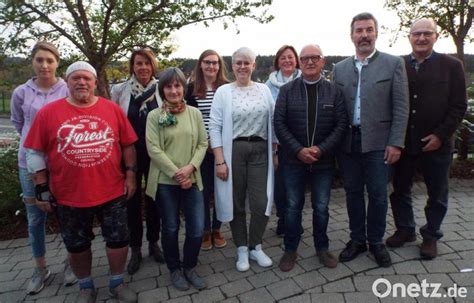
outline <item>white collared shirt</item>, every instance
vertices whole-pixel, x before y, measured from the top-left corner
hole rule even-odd
[[[361,72],[362,68],[364,65],[368,65],[370,57],[371,59],[377,50],[375,48],[374,51],[367,57],[362,61],[361,62],[358,58],[356,54],[354,57],[355,65],[358,70],[358,82],[356,95],[354,107],[354,113],[352,123],[352,125],[359,126],[360,124],[360,92]]]

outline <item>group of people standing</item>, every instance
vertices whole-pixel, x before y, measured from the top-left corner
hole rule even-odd
[[[352,18],[350,35],[355,47],[355,55],[335,64],[332,82],[322,76],[325,60],[321,47],[313,44],[304,46],[299,54],[292,46],[285,45],[275,54],[274,69],[265,85],[252,81],[256,55],[247,47],[238,48],[232,56],[233,83],[228,80],[224,62],[216,51],[206,50],[200,55],[190,82],[178,68],[168,68],[156,79],[157,61],[151,49],[134,50],[130,60],[130,80],[113,87],[110,101],[94,95],[97,77],[95,69],[81,60],[67,67],[65,82],[55,75],[60,53],[48,42],[38,42],[31,53],[35,77],[15,90],[12,99],[12,120],[21,135],[21,148],[19,154],[20,178],[28,214],[30,237],[37,268],[26,291],[32,294],[39,292],[50,274],[44,260],[44,214],[55,209],[68,255],[65,265],[65,285],[79,281],[80,292],[76,302],[94,302],[97,295],[91,275],[92,222],[95,216],[99,217],[110,267],[109,294],[122,302],[136,302],[137,296],[124,282],[123,276],[129,245],[132,253],[126,270],[132,275],[140,268],[143,231],[141,205],[144,199],[149,254],[158,262],[166,262],[173,286],[180,290],[206,288],[206,283],[195,270],[200,250],[225,247],[227,243],[220,231],[222,222],[229,222],[236,249],[236,270],[247,271],[253,259],[260,267],[271,267],[274,261],[263,252],[262,239],[275,201],[278,219],[276,233],[284,237],[284,253],[279,262],[281,271],[291,271],[297,259],[297,250],[303,230],[301,221],[307,183],[311,192],[314,245],[318,259],[326,267],[335,268],[338,263],[351,261],[368,248],[379,266],[391,266],[391,258],[386,246],[399,247],[416,239],[411,190],[415,169],[421,169],[429,193],[425,210],[427,223],[421,227],[421,256],[429,260],[437,256],[437,241],[442,237],[441,226],[448,204],[448,172],[452,157],[454,133],[466,110],[467,100],[463,67],[459,60],[432,51],[438,36],[435,20],[417,19],[411,26],[409,38],[413,53],[400,59],[375,49],[378,32],[377,20],[369,13],[361,13]],[[350,240],[337,259],[329,250],[328,235],[330,193],[337,162],[342,174],[349,218]],[[397,230],[383,244],[388,206],[387,186],[393,170],[393,191],[390,200]],[[185,222],[185,239],[181,258],[178,241],[182,215]],[[160,232],[163,253],[158,244]],[[211,216],[212,195],[214,199],[214,209]],[[251,210],[248,225],[246,210]],[[369,196],[366,208],[365,190]]]

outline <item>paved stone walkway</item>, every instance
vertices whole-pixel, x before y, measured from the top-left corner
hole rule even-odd
[[[275,236],[276,217],[272,216],[264,237],[263,249],[274,261],[273,267],[264,270],[251,260],[251,270],[241,273],[235,270],[235,248],[230,240],[227,248],[201,252],[197,269],[209,285],[204,291],[190,290],[182,293],[170,286],[169,274],[165,265],[159,265],[149,258],[145,258],[139,271],[131,277],[125,276],[132,288],[139,292],[139,302],[260,302],[361,302],[474,302],[474,273],[460,270],[474,267],[474,180],[450,180],[450,202],[449,211],[443,226],[445,235],[439,246],[439,257],[431,261],[419,260],[420,236],[415,242],[398,249],[391,249],[393,266],[386,268],[378,268],[370,254],[366,253],[352,261],[330,269],[322,267],[316,258],[312,238],[311,211],[307,202],[303,217],[304,234],[298,252],[299,256],[296,267],[289,273],[279,271],[277,264],[283,252],[281,238]],[[34,269],[27,238],[0,242],[0,302],[73,302],[78,291],[77,286],[67,287],[62,286],[62,265],[66,252],[59,235],[48,235],[47,240],[47,261],[52,274],[42,292],[34,296],[25,296],[25,288]],[[441,283],[440,298],[425,298],[422,291],[418,291],[418,298],[396,298],[389,296],[380,300],[372,293],[372,283],[381,276],[391,283],[415,283],[421,286],[424,279],[428,283]],[[349,239],[348,222],[342,188],[332,191],[329,228],[330,249],[337,256]],[[102,238],[98,236],[93,245],[94,256],[92,273],[99,291],[98,300],[109,302],[106,287],[108,283],[108,267]],[[427,196],[421,183],[414,187],[417,224],[421,225],[425,222],[423,208]],[[447,298],[447,288],[455,286],[467,288],[467,298]],[[389,209],[387,236],[393,232],[393,220]],[[224,225],[223,229],[226,239],[232,238],[228,226]],[[379,286],[379,291],[383,293],[387,288]],[[144,244],[143,251],[145,257],[147,248]],[[428,294],[433,290],[429,287]]]

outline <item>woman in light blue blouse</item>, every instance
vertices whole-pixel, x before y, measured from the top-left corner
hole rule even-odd
[[[296,78],[300,76],[301,72],[299,68],[299,64],[298,55],[293,46],[287,45],[283,45],[276,53],[274,61],[274,71],[269,76],[269,78],[265,84],[270,88],[274,100],[276,101],[280,88],[280,87]],[[275,173],[274,202],[276,207],[278,220],[277,225],[276,232],[278,236],[283,236],[285,232],[284,224],[286,199],[286,192],[283,180],[280,171],[276,168]]]

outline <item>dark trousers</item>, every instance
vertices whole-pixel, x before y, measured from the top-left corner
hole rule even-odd
[[[186,190],[177,185],[158,184],[157,196],[158,204],[161,211],[163,225],[162,236],[161,240],[165,259],[169,270],[173,271],[180,268],[189,269],[194,268],[197,264],[202,238],[204,227],[204,213],[203,196],[195,184],[190,188]],[[178,238],[180,225],[180,208],[184,214],[186,234],[183,249],[183,260],[181,263],[180,258]]]
[[[448,185],[449,169],[452,158],[452,154],[441,154],[429,152],[416,155],[411,155],[403,154],[398,162],[394,165],[393,184],[394,192],[390,195],[391,205],[395,223],[397,230],[415,233],[415,224],[412,201],[411,192],[413,180],[418,167],[423,175],[428,194],[428,199],[424,209],[427,223],[419,229],[423,238],[432,239],[440,239],[443,235],[440,227],[447,212],[448,204]]]
[[[269,219],[265,214],[268,200],[267,195],[267,172],[268,168],[267,149],[267,141],[255,142],[233,141],[232,160],[233,196],[233,210],[234,218],[230,223],[233,239],[236,247],[243,246],[248,246],[252,249],[257,245],[262,243],[262,239]],[[247,193],[250,211],[250,224],[247,233],[246,202]]]
[[[376,245],[383,244],[383,238],[386,227],[386,216],[388,207],[387,186],[389,180],[390,166],[384,163],[384,150],[361,153],[361,135],[360,131],[353,131],[352,151],[349,153],[339,153],[338,159],[344,182],[344,187],[346,194],[346,201],[349,220],[350,234],[351,240],[358,243],[366,243],[367,240],[370,245]],[[368,197],[367,212],[365,201],[365,189],[367,189]]]
[[[135,144],[137,155],[137,171],[136,175],[137,189],[133,197],[128,201],[127,205],[128,225],[130,233],[130,247],[140,248],[142,244],[143,230],[142,203],[144,195],[145,207],[145,217],[147,229],[146,236],[148,242],[155,242],[159,240],[160,228],[160,214],[158,209],[152,198],[145,195],[142,186],[143,177],[145,180],[145,184],[148,177],[150,159],[147,152],[146,147],[140,144]]]
[[[212,193],[214,192],[214,176],[215,172],[214,168],[215,164],[214,155],[211,153],[207,152],[203,161],[200,168],[202,177],[203,185],[203,193],[205,213],[204,231],[211,231],[211,226],[213,230],[219,230],[222,223],[217,219],[215,207],[213,208],[212,215],[212,223],[211,225],[210,212],[210,205]]]
[[[285,216],[287,204],[287,194],[286,187],[281,167],[282,160],[280,159],[280,155],[278,155],[278,159],[280,166],[275,172],[274,177],[275,175],[274,182],[274,201],[276,209],[276,214],[279,220],[285,220]]]

